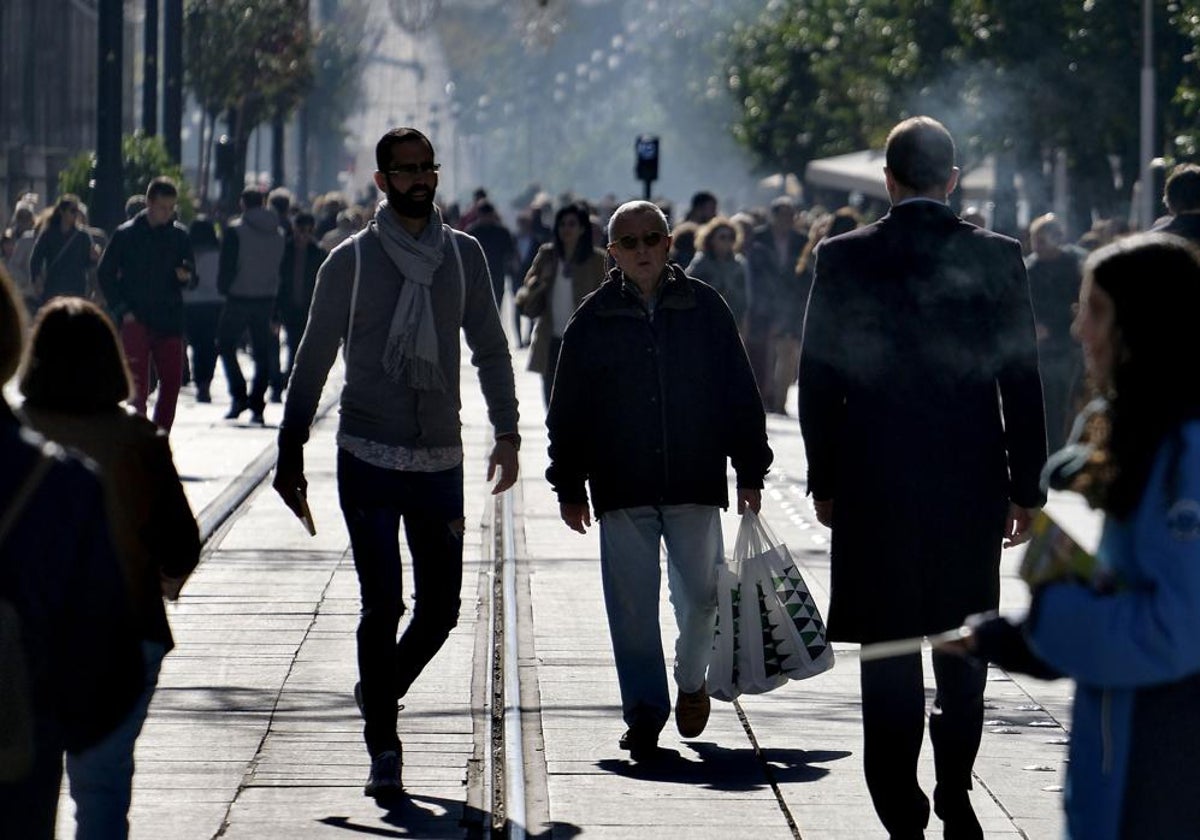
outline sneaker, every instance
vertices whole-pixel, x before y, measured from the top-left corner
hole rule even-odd
[[[619,741],[619,748],[630,752],[631,758],[636,761],[641,761],[653,755],[657,750],[658,733],[652,730],[634,727],[630,727],[621,737]]]
[[[402,749],[395,751],[384,751],[372,759],[369,777],[364,787],[364,796],[380,799],[399,795],[404,791],[401,778],[402,764]]]
[[[692,692],[678,691],[675,709],[675,715],[677,728],[680,735],[687,738],[696,737],[703,733],[708,721],[711,707],[710,700],[706,687],[702,686],[699,690]]]
[[[247,410],[248,406],[243,402],[234,402],[223,419],[230,420],[237,420],[241,414]]]
[[[197,384],[196,402],[199,403],[208,404],[212,402],[209,385],[205,384],[203,385]]]
[[[944,824],[944,837],[948,840],[982,840],[984,833],[972,806],[968,792],[964,790],[956,790],[951,793],[943,793],[941,789],[935,787],[934,798],[934,811]]]
[[[260,426],[265,425],[264,410],[255,410],[251,412],[249,423]]]

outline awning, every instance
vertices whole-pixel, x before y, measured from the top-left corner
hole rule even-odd
[[[805,169],[805,182],[815,187],[848,192],[859,192],[866,196],[883,200],[888,200],[884,177],[885,154],[883,150],[867,150],[810,161]],[[962,176],[960,184],[964,199],[972,201],[985,201],[991,198],[994,181],[994,159],[989,157]]]

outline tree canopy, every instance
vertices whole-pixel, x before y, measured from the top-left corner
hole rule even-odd
[[[1006,155],[1032,188],[1035,203],[1049,200],[1044,174],[1057,150],[1066,152],[1074,198],[1081,215],[1112,215],[1127,200],[1138,171],[1138,107],[1142,30],[1140,4],[1082,0],[1062,3],[1028,0],[772,0],[756,19],[735,27],[729,58],[729,85],[742,107],[734,133],[764,167],[779,164],[799,173],[814,158],[880,146],[888,129],[902,117],[924,112],[940,118],[954,131],[967,164],[987,154]],[[1174,0],[1155,4],[1155,53],[1158,105],[1159,155],[1185,159],[1198,153],[1195,119],[1200,103],[1196,65],[1200,20],[1200,0]]]
[[[307,0],[189,0],[186,13],[186,84],[207,114],[227,112],[235,146],[236,184],[244,173],[246,141],[254,127],[275,116],[290,114],[311,88],[313,77],[313,40],[308,21]]]

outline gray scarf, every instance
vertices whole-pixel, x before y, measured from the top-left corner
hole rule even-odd
[[[434,207],[428,224],[418,239],[414,239],[401,225],[385,198],[378,204],[375,220],[379,237],[384,250],[404,279],[392,318],[382,360],[385,373],[393,381],[421,391],[446,391],[446,378],[440,366],[438,356],[438,340],[431,298],[431,286],[434,274],[443,261],[446,234],[438,209]]]

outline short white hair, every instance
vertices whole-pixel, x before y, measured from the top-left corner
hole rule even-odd
[[[665,214],[659,206],[651,202],[643,200],[636,200],[627,202],[619,206],[613,213],[608,222],[607,235],[609,240],[613,240],[613,233],[619,220],[627,216],[642,214],[653,214],[660,220],[664,234],[669,235],[670,230],[669,223]]]

